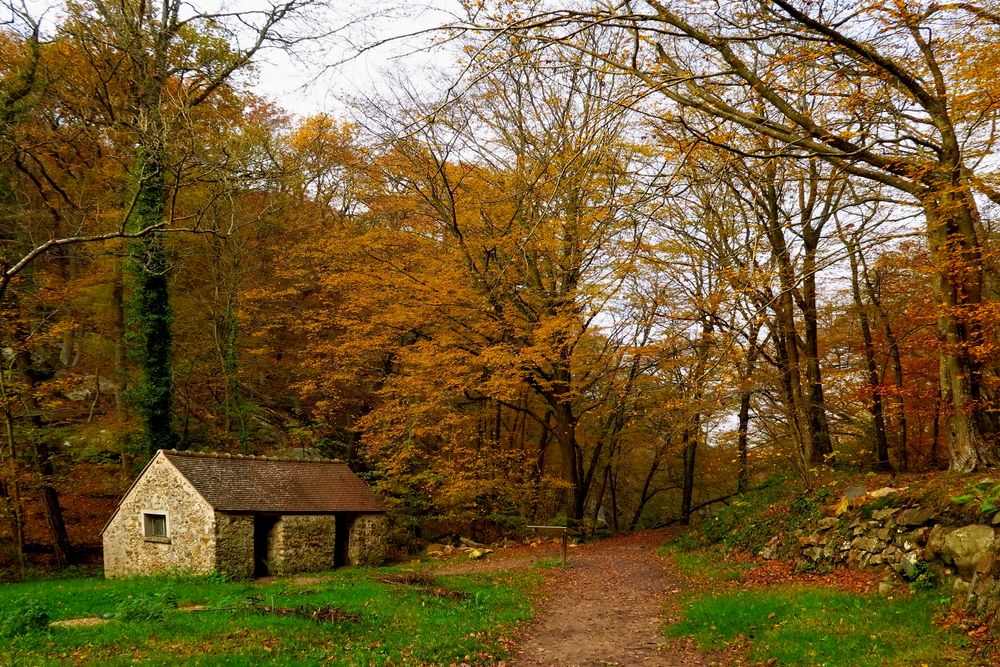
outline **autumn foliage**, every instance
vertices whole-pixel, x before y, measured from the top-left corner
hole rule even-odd
[[[97,461],[125,479],[147,460],[153,443],[263,455],[290,450],[348,460],[390,505],[400,544],[461,532],[489,539],[532,523],[565,520],[593,533],[690,520],[701,505],[781,470],[809,484],[816,468],[922,470],[979,468],[996,463],[1000,312],[997,297],[994,148],[997,17],[972,4],[876,3],[859,9],[857,35],[800,4],[778,0],[718,18],[651,2],[630,15],[498,13],[485,2],[451,54],[464,69],[460,96],[404,93],[356,107],[354,121],[329,115],[295,118],[253,94],[236,74],[253,61],[220,22],[190,22],[164,33],[158,61],[125,37],[152,39],[170,19],[130,14],[130,4],[97,24],[101,3],[72,3],[62,23],[44,34],[23,16],[0,30],[0,340],[5,431],[0,466],[0,545],[15,564],[31,542],[48,543],[63,564],[74,558],[59,502],[72,475]],[[150,335],[142,276],[153,277],[167,306]],[[164,342],[158,371],[135,346]],[[151,385],[166,412],[150,418]],[[503,19],[510,31],[475,33]]]

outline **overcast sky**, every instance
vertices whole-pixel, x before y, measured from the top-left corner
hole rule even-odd
[[[319,34],[336,29],[336,33],[322,40],[301,45],[293,56],[276,49],[265,50],[258,58],[255,90],[292,114],[305,116],[321,112],[344,113],[346,99],[386,89],[384,72],[398,74],[410,72],[417,77],[439,56],[420,50],[431,38],[422,32],[452,21],[461,10],[460,0],[422,0],[415,2],[400,0],[328,0],[329,7],[311,18],[311,23],[296,28]],[[271,6],[270,0],[192,0],[186,5],[198,11],[214,12],[225,6],[229,10],[250,11]],[[42,20],[44,29],[50,31],[59,20],[59,10],[65,3],[61,0],[26,0],[26,5],[33,16]],[[377,43],[383,44],[374,48],[366,48]]]
[[[384,75],[408,72],[417,77],[441,55],[423,49],[433,37],[424,32],[453,20],[460,8],[457,0],[433,0],[421,5],[411,3],[402,8],[395,2],[396,9],[387,6],[388,2],[345,3],[358,6],[349,10],[356,16],[362,16],[359,21],[324,42],[305,46],[293,57],[275,49],[266,53],[260,63],[256,89],[291,113],[305,115],[324,111],[343,112],[346,99],[384,89],[388,85]],[[333,19],[333,25],[343,25],[347,22],[345,14]],[[371,12],[372,16],[364,17],[362,12]],[[362,53],[358,54],[359,47],[365,47]]]

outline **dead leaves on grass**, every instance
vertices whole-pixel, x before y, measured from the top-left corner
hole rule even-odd
[[[382,576],[374,579],[378,582],[400,586],[407,586],[415,588],[424,594],[459,601],[469,599],[469,595],[464,592],[446,588],[439,585],[435,577],[427,573],[415,572],[402,573]]]
[[[308,618],[320,623],[335,623],[340,622],[359,623],[363,619],[360,615],[344,611],[331,606],[323,606],[316,609],[311,609],[304,607],[279,607],[256,605],[252,608],[258,613],[286,617]]]
[[[828,573],[796,572],[792,562],[778,559],[760,561],[743,552],[738,552],[729,557],[748,567],[731,584],[744,588],[748,586],[762,587],[766,586],[796,584],[811,584],[863,595],[869,593],[878,588],[879,577],[877,572],[844,568],[838,568]]]

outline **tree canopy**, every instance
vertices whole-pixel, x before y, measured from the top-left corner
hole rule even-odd
[[[63,563],[73,559],[60,509],[61,473],[95,457],[132,471],[161,446],[266,454],[285,450],[346,459],[389,502],[400,542],[465,529],[488,535],[559,518],[591,530],[621,531],[690,518],[700,506],[776,473],[793,474],[810,485],[817,468],[974,471],[998,464],[998,281],[994,249],[1000,193],[996,160],[998,12],[988,3],[734,1],[717,7],[648,1],[547,8],[520,2],[465,3],[469,15],[437,32],[445,85],[405,85],[354,103],[352,115],[296,117],[253,93],[250,73],[262,50],[296,44],[316,3],[296,0],[257,11],[205,11],[187,3],[69,2],[51,31],[12,4],[0,32],[0,290],[4,435],[0,499],[16,555],[26,551],[25,498],[43,500],[49,538]]]

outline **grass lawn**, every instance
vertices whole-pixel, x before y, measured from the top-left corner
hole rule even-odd
[[[737,645],[747,648],[751,662],[760,663],[775,659],[778,665],[878,666],[893,665],[968,665],[969,654],[960,647],[960,637],[932,624],[932,616],[939,603],[929,595],[915,595],[891,600],[873,595],[861,595],[816,586],[786,585],[781,587],[723,590],[693,595],[683,603],[682,620],[666,629],[668,636],[692,636],[701,649],[716,649]]]
[[[530,591],[541,580],[537,571],[441,577],[415,576],[394,568],[339,570],[310,583],[296,586],[290,579],[264,584],[222,581],[213,577],[152,577],[127,580],[79,579],[0,585],[0,652],[5,664],[200,664],[204,665],[313,664],[391,665],[467,663],[491,664],[504,655],[504,641],[516,624],[531,617]],[[68,627],[30,623],[41,611],[53,621],[92,616],[109,618],[105,624]]]

